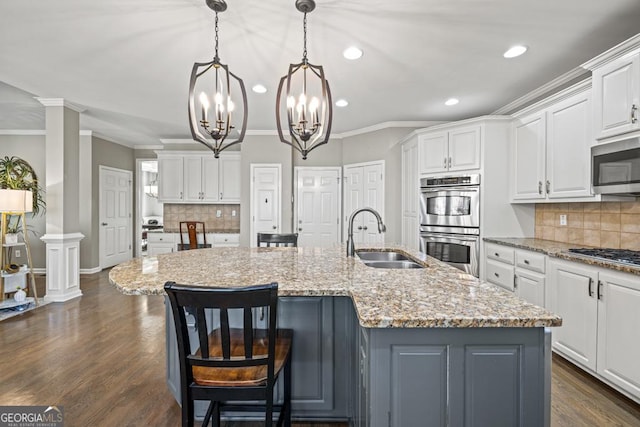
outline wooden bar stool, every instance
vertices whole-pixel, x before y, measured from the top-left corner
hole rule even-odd
[[[257,246],[260,247],[264,244],[268,247],[272,245],[277,247],[282,246],[286,246],[297,247],[298,233],[257,233]]]
[[[293,329],[276,329],[277,319],[277,283],[240,288],[216,288],[179,285],[173,282],[167,282],[164,287],[170,301],[176,330],[181,380],[182,426],[192,427],[194,423],[194,400],[210,401],[202,426],[208,426],[209,419],[213,419],[213,426],[220,426],[220,416],[223,411],[254,411],[261,410],[265,412],[265,426],[272,427],[274,412],[278,412],[277,425],[291,426],[291,352]],[[267,330],[254,325],[253,315],[257,308],[263,309],[267,307],[268,311]],[[281,372],[283,376],[283,404],[274,404],[274,387]],[[242,310],[242,325],[230,325],[230,311]],[[195,330],[189,331],[187,316],[195,319]],[[257,405],[246,401],[260,401]],[[198,345],[192,346],[192,338]]]

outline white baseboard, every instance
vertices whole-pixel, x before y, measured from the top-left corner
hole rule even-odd
[[[79,272],[80,272],[80,275],[88,275],[97,273],[103,270],[101,268],[99,265],[98,267],[90,268],[81,268]]]

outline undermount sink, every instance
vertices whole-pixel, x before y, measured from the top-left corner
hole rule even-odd
[[[360,250],[355,252],[358,256],[367,266],[375,268],[392,269],[407,269],[424,268],[422,265],[401,253],[392,251],[372,251]]]

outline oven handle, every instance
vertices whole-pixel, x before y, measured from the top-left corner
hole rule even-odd
[[[453,235],[433,233],[421,233],[421,238],[432,240],[444,240],[448,242],[477,242],[479,238],[477,236],[468,238],[460,235]]]
[[[424,188],[424,187],[420,189],[422,193],[435,193],[452,191],[469,192],[477,192],[480,190],[476,187],[452,187],[430,188]]]

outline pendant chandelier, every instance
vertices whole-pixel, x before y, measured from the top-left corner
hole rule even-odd
[[[301,153],[303,160],[307,159],[308,152],[328,142],[330,134],[332,121],[332,105],[330,89],[322,66],[309,64],[307,57],[307,14],[315,9],[315,0],[296,0],[296,9],[304,14],[303,24],[304,36],[304,45],[302,61],[297,64],[290,64],[288,72],[280,81],[276,103],[276,120],[279,137],[282,142],[290,145]],[[286,139],[284,133],[282,116],[286,116],[287,130],[290,140]]]
[[[189,121],[191,133],[194,140],[201,143],[213,151],[215,158],[219,158],[219,153],[229,147],[243,141],[246,132],[248,107],[245,87],[243,81],[230,71],[227,65],[221,63],[218,54],[218,13],[226,10],[227,6],[224,0],[206,0],[207,6],[215,12],[215,56],[211,62],[194,64],[191,75],[189,91]],[[242,108],[238,109],[234,102],[238,98],[232,98],[232,93],[241,95],[242,101]],[[241,124],[238,131],[232,121],[232,113],[235,120]],[[196,107],[196,97],[200,105]],[[241,112],[241,116],[236,111]]]

